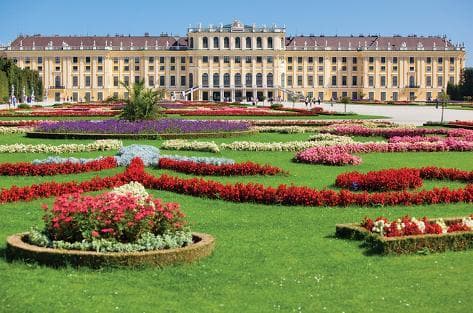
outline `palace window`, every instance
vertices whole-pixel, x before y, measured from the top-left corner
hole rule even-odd
[[[181,76],[180,80],[180,84],[181,86],[185,86],[186,84],[186,76]]]
[[[78,87],[78,76],[73,76],[72,79],[72,86],[74,87]]]
[[[139,71],[140,70],[140,66],[139,65],[135,65],[134,69],[135,71]]]
[[[194,46],[194,42],[192,36],[189,41],[189,46],[192,50]]]
[[[251,37],[246,37],[246,47],[247,49],[251,49],[252,46],[251,41]]]
[[[335,76],[332,76],[331,83],[332,86],[337,86],[337,76],[333,75]]]
[[[203,37],[202,41],[203,39],[203,47],[204,49],[208,49],[208,39],[207,37]]]
[[[386,57],[381,57],[381,63],[384,64],[386,63]]]
[[[170,75],[170,86],[176,86],[176,78],[173,74],[171,77]]]
[[[129,63],[129,57],[124,57],[124,63],[127,64]]]
[[[432,87],[432,77],[430,76],[426,76],[426,87]]]
[[[204,63],[208,63],[208,56],[203,56],[202,59],[203,64]]]
[[[393,57],[392,59],[392,63],[395,64],[399,63],[398,62],[398,58],[397,57]]]
[[[140,58],[139,57],[135,57],[134,60],[134,62],[135,64],[140,63]]]
[[[257,37],[256,43],[257,49],[262,49],[262,39],[261,37]]]
[[[256,63],[262,63],[262,57],[261,56],[257,56],[256,59]]]
[[[342,76],[342,86],[347,86],[347,76]]]
[[[159,57],[159,62],[160,64],[164,64],[165,62],[165,57]]]
[[[86,87],[90,87],[91,85],[91,76],[85,76],[85,85]]]
[[[213,58],[213,62],[215,63],[219,63],[219,57],[218,56],[214,56]]]
[[[268,37],[267,40],[267,47],[270,49],[274,48],[273,47],[273,39],[272,37]]]
[[[353,56],[352,61],[353,64],[357,64],[357,59],[358,58],[354,57]]]
[[[337,62],[337,58],[336,57],[332,57],[332,63],[336,63]]]
[[[245,62],[248,63],[252,63],[252,60],[251,56],[246,56],[245,58]]]
[[[297,84],[298,86],[302,86],[303,84],[303,77],[302,75],[298,75],[297,78]]]
[[[409,78],[409,87],[415,87],[415,77],[411,75]]]
[[[321,64],[325,63],[324,62],[324,58],[323,57],[319,57],[318,59],[318,63]]]
[[[97,58],[97,62],[98,64],[102,64],[103,62],[103,57],[102,56],[98,56]]]
[[[313,62],[313,57],[308,57],[308,63],[312,64]]]
[[[189,73],[189,87],[193,87],[194,86],[193,83],[193,74],[191,73]]]
[[[73,57],[72,59],[72,63],[77,64],[78,62],[78,57]]]
[[[314,82],[313,77],[312,75],[308,75],[307,79],[308,83],[309,86],[313,87]]]
[[[55,64],[60,64],[60,57],[55,57]]]
[[[97,87],[103,87],[103,76],[97,76]]]
[[[346,57],[342,57],[342,63],[347,63],[347,58]]]
[[[443,87],[443,76],[438,76],[437,81],[438,79],[437,83],[437,87]]]
[[[455,61],[454,57],[450,57],[450,61],[449,62],[450,64],[454,64],[455,62]]]
[[[119,85],[119,78],[118,76],[114,76],[113,79],[113,85],[114,87],[118,87]]]
[[[136,84],[140,82],[140,76],[136,75],[134,78],[134,83]]]
[[[230,42],[229,37],[225,37],[224,40],[224,48],[228,49],[229,47],[230,49]]]
[[[251,73],[247,73],[245,77],[245,83],[246,87],[252,87],[252,75]]]
[[[431,64],[432,60],[432,58],[431,57],[427,57],[426,59],[426,63],[429,64]]]
[[[240,49],[241,49],[241,39],[240,37],[236,37],[235,40],[235,48]]]
[[[186,58],[185,57],[181,57],[180,59],[180,63],[183,64],[187,63],[186,62]]]
[[[218,49],[219,47],[219,39],[218,37],[214,37],[213,40],[213,47],[214,49]]]
[[[392,76],[392,87],[397,87],[398,85],[398,77],[396,76]]]
[[[267,87],[273,87],[273,75],[274,74],[271,73],[267,74]]]
[[[170,57],[170,63],[175,64],[176,62],[176,58],[174,57]]]
[[[159,85],[162,87],[166,86],[165,85],[165,76],[163,75],[162,74],[159,78]]]
[[[124,78],[123,82],[125,86],[129,86],[129,76],[124,76]]]
[[[234,62],[240,64],[241,62],[241,57],[239,56],[235,56],[234,60],[236,61]]]
[[[230,63],[230,57],[228,56],[224,56],[224,63]]]
[[[413,57],[409,57],[409,62],[410,64],[414,64],[415,62],[415,58]]]
[[[357,86],[357,76],[352,76],[352,86]]]
[[[374,57],[369,57],[369,63],[374,63]]]
[[[229,73],[225,73],[224,76],[224,87],[230,87],[230,75]]]
[[[263,77],[261,73],[257,73],[256,78],[256,83],[257,87],[262,87],[263,83]]]
[[[272,56],[268,56],[267,59],[267,63],[273,63],[273,57]]]
[[[238,73],[234,75],[236,76],[234,78],[235,82],[235,86],[237,87],[241,87],[242,85],[241,79],[241,75],[242,74]]]
[[[437,61],[437,63],[442,64],[443,62],[443,58],[441,57],[439,57]]]
[[[302,64],[303,62],[303,58],[302,57],[298,57],[297,60],[298,64]]]
[[[324,86],[324,77],[323,75],[319,75],[318,78],[318,86]]]
[[[219,79],[220,78],[218,73],[214,73],[213,76],[213,87],[219,87],[220,84]]]
[[[293,83],[292,75],[288,75],[287,78],[287,85],[291,87],[292,87]]]
[[[368,83],[369,87],[374,87],[374,76],[369,76],[368,79]]]
[[[381,75],[380,80],[381,87],[386,87],[386,76],[382,76]]]

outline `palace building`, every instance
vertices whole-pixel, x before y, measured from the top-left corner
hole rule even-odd
[[[153,36],[146,34],[142,36],[19,36],[7,47],[0,51],[0,55],[12,59],[19,67],[39,70],[48,100],[58,101],[98,101],[114,96],[121,98],[128,96],[122,83],[126,85],[143,79],[149,88],[164,88],[168,96],[180,99],[227,101],[244,101],[256,97],[260,98],[287,99],[288,95],[296,93],[302,96],[324,100],[337,99],[344,97],[384,101],[426,101],[436,99],[439,93],[450,83],[458,84],[465,64],[465,48],[459,44],[455,45],[446,38],[437,36],[313,36],[287,36],[285,27],[246,25],[236,20],[232,24],[189,27],[185,38],[167,35]]]

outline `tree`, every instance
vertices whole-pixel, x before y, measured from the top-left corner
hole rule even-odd
[[[347,110],[347,103],[348,105],[351,101],[351,99],[349,97],[345,96],[341,98],[340,102],[343,104],[344,104],[344,111],[346,114]]]
[[[447,93],[452,100],[456,100],[460,101],[464,100],[467,96],[473,97],[473,68],[465,68],[462,73],[460,82],[458,85],[450,84],[449,82],[447,89]]]
[[[144,81],[142,80],[130,86],[121,83],[127,90],[129,95],[128,99],[126,99],[122,114],[121,113],[120,117],[131,121],[151,119],[157,118],[159,114],[159,110],[158,101],[163,100],[165,91],[162,89],[156,90],[150,89],[145,88]]]
[[[445,90],[443,88],[439,95],[438,94],[438,99],[442,106],[441,115],[441,124],[443,124],[444,116],[444,109],[446,105],[447,105],[449,100],[449,96]]]
[[[26,95],[30,95],[32,90],[34,90],[35,97],[38,101],[42,99],[43,87],[38,72],[28,69],[22,69],[15,65],[13,61],[9,59],[4,58],[0,58],[0,72],[3,72],[5,74],[0,74],[0,99],[4,98],[5,80],[5,76],[6,74],[7,94],[7,99],[10,95],[11,89],[12,84],[15,88],[15,96],[20,100],[24,88],[26,92]]]

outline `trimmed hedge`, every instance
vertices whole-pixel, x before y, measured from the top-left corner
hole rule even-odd
[[[258,133],[254,130],[248,130],[246,131],[222,132],[184,133],[145,134],[110,134],[88,133],[51,133],[32,131],[34,132],[26,132],[26,137],[33,138],[63,139],[185,139],[208,138],[221,138],[234,137],[244,135],[248,135]]]
[[[408,236],[396,237],[385,237],[375,233],[370,232],[358,224],[337,224],[335,235],[339,238],[357,240],[364,240],[366,244],[369,248],[369,252],[378,253],[384,255],[397,255],[430,252],[444,252],[449,250],[454,251],[473,249],[473,231],[467,232],[455,232],[437,235],[438,234],[429,234]],[[456,218],[443,219],[447,224],[457,222],[462,219]]]
[[[208,256],[212,253],[215,245],[215,239],[211,235],[200,233],[193,233],[193,238],[194,244],[181,248],[151,251],[122,253],[116,252],[108,252],[108,253],[92,251],[70,250],[55,249],[36,246],[25,242],[26,233],[21,233],[7,237],[6,256],[7,261],[20,260],[36,262],[40,264],[55,267],[61,267],[71,265],[76,267],[83,266],[94,268],[126,266],[128,267],[145,266],[155,266],[162,267],[176,264],[189,263]]]

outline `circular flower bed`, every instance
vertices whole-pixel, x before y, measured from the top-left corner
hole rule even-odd
[[[174,261],[181,262],[189,261],[210,254],[214,239],[208,236],[191,234],[177,203],[164,203],[159,199],[153,199],[140,183],[132,182],[115,188],[109,192],[94,197],[77,193],[63,195],[56,198],[52,208],[44,206],[45,213],[43,217],[45,227],[41,230],[33,229],[28,233],[13,236],[8,239],[7,255],[9,259],[31,257],[40,262],[55,265],[62,260],[78,265],[99,266],[108,264],[115,265],[129,265],[148,264],[167,265]],[[192,246],[206,238],[204,254],[195,253],[194,248],[183,250],[188,253],[180,257],[178,250]],[[170,249],[170,254],[153,252]],[[111,253],[111,258],[106,256]],[[127,256],[132,258],[127,261]]]

